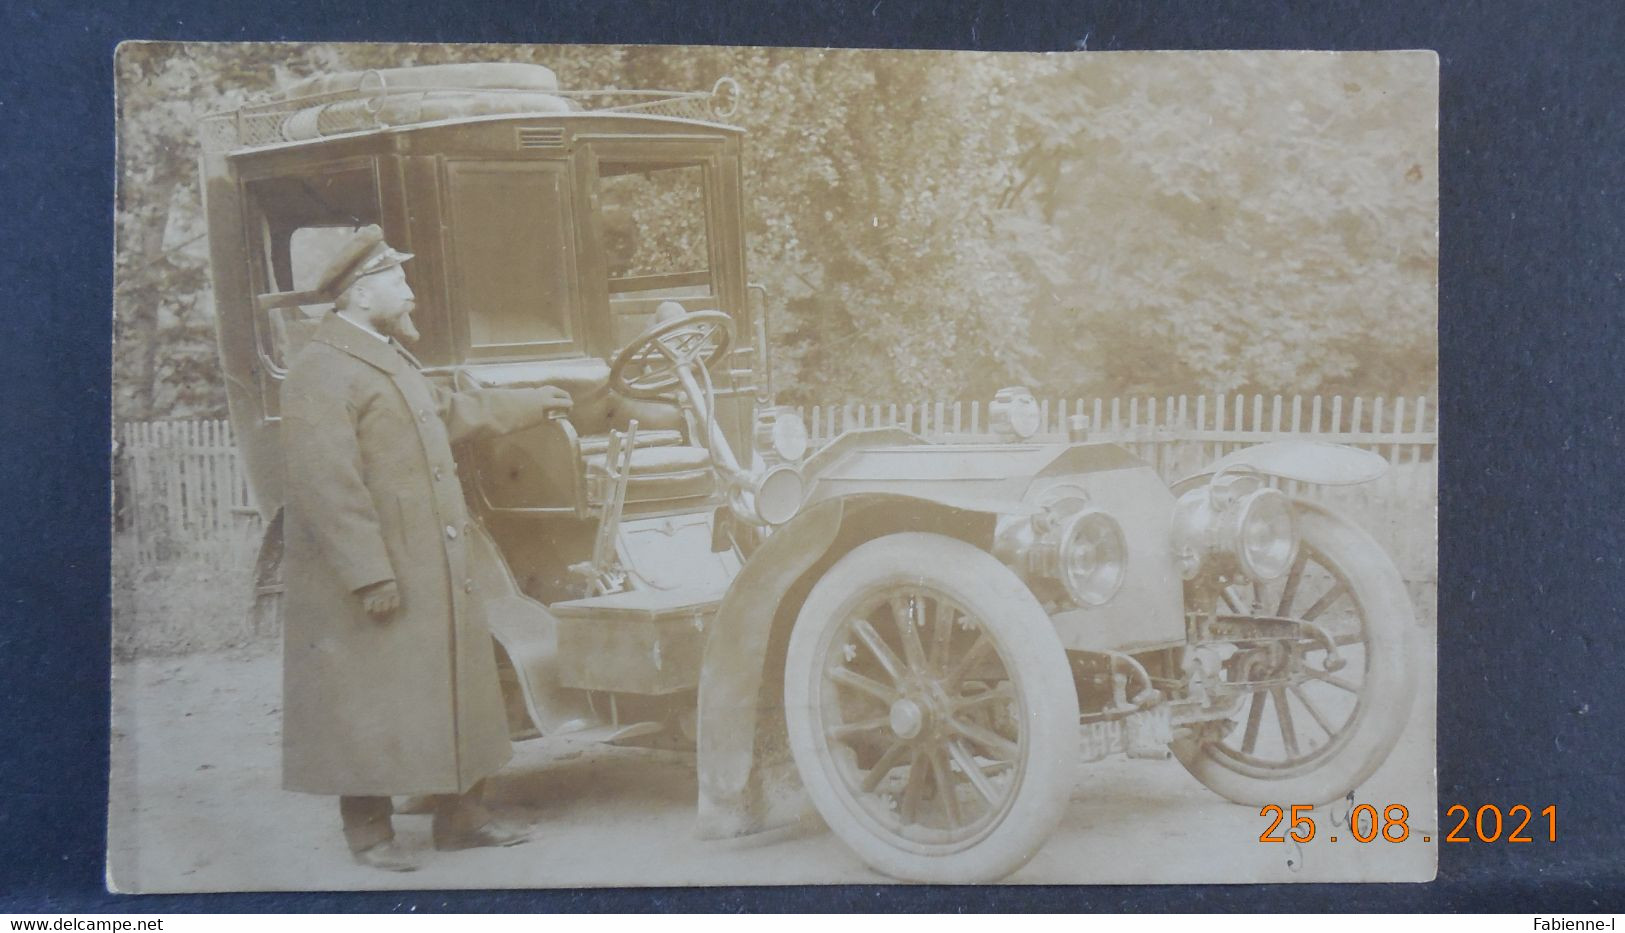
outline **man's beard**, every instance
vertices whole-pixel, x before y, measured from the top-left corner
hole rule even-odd
[[[398,314],[390,315],[378,314],[372,316],[370,323],[378,332],[407,344],[415,343],[420,336],[412,321],[410,311],[404,311]]]

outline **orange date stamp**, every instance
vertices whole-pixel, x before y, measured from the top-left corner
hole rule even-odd
[[[1441,841],[1451,843],[1533,843],[1537,841],[1557,842],[1556,805],[1549,805],[1537,812],[1527,805],[1514,805],[1503,812],[1499,805],[1487,804],[1474,809],[1456,803],[1446,810],[1446,816],[1459,819]],[[1375,804],[1363,803],[1350,808],[1346,820],[1339,819],[1325,837],[1331,843],[1345,837],[1357,843],[1402,843],[1412,838],[1409,809],[1401,804],[1389,804],[1380,808]],[[1270,805],[1261,806],[1259,816],[1272,820],[1258,838],[1262,843],[1310,842],[1316,838],[1318,830],[1311,805]],[[1420,842],[1431,843],[1432,835],[1419,835]],[[1545,820],[1543,834],[1537,815]]]

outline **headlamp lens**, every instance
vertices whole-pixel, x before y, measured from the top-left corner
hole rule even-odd
[[[1268,581],[1281,577],[1290,567],[1297,545],[1295,522],[1290,503],[1282,493],[1273,489],[1261,489],[1247,497],[1241,504],[1242,514],[1236,551],[1247,574],[1257,580]]]
[[[1097,606],[1105,604],[1115,595],[1123,580],[1126,567],[1126,547],[1120,525],[1108,515],[1099,511],[1083,511],[1069,519],[1059,554],[1059,566],[1061,581],[1073,599],[1081,606]]]
[[[988,406],[989,425],[995,433],[1011,435],[1024,442],[1034,436],[1042,426],[1042,419],[1038,402],[1025,387],[1013,386],[1000,389]]]
[[[754,504],[756,513],[767,525],[778,525],[788,521],[795,516],[800,507],[804,490],[803,480],[798,470],[788,465],[780,465],[769,470],[761,477],[754,491]]]
[[[778,457],[787,462],[798,462],[806,453],[808,446],[808,435],[806,425],[797,414],[785,412],[779,414],[774,420],[772,427],[771,440],[773,448]]]
[[[1011,430],[1021,440],[1031,439],[1041,428],[1041,414],[1036,401],[1030,395],[1017,399],[1012,405],[1009,413]]]

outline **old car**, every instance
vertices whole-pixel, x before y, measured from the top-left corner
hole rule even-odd
[[[266,527],[259,597],[274,606],[282,492],[278,388],[288,362],[329,307],[308,289],[333,237],[373,222],[416,259],[407,265],[423,339],[413,348],[426,373],[447,386],[563,386],[577,401],[567,418],[457,450],[460,476],[473,516],[474,593],[486,603],[515,737],[692,747],[699,778],[697,834],[710,838],[746,835],[804,817],[809,805],[869,865],[896,878],[936,882],[995,881],[1029,861],[1069,807],[1080,762],[1112,755],[1176,759],[1216,794],[1244,804],[1330,802],[1366,780],[1395,746],[1413,697],[1411,602],[1391,559],[1356,524],[1287,489],[1372,480],[1386,467],[1374,453],[1322,444],[1272,443],[1231,453],[1171,488],[1124,447],[1091,441],[1085,422],[1042,435],[1031,393],[1013,386],[993,401],[991,434],[935,443],[896,427],[847,431],[813,451],[797,414],[777,404],[765,322],[771,298],[747,281],[741,128],[725,122],[740,90],[725,78],[710,92],[562,90],[546,67],[474,63],[322,75],[203,122],[201,155],[220,349],[237,436]]]

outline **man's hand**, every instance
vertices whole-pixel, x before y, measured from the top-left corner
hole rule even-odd
[[[544,407],[550,411],[568,411],[574,402],[568,392],[555,386],[541,386],[540,390],[544,393]]]
[[[358,592],[366,612],[375,622],[388,622],[401,606],[401,599],[397,583],[393,580],[387,580],[367,586]]]

